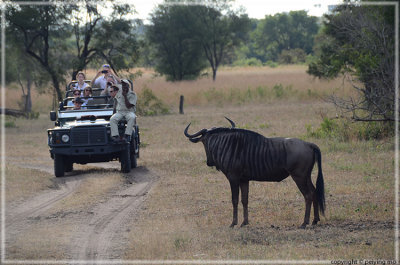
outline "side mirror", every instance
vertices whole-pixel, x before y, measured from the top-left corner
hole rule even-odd
[[[56,112],[54,111],[50,111],[50,120],[52,121],[56,121],[57,117]]]

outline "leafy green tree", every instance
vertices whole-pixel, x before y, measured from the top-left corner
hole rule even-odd
[[[211,1],[202,6],[197,6],[193,10],[198,20],[194,26],[193,33],[195,33],[195,38],[201,45],[211,68],[213,73],[213,80],[215,81],[218,68],[226,55],[230,52],[233,52],[234,48],[239,47],[241,43],[246,40],[251,25],[251,21],[246,14],[242,14],[236,13],[230,9],[229,2],[231,1]]]
[[[394,28],[394,6],[355,6],[347,5],[337,7],[331,14],[325,15],[324,29],[318,37],[318,44],[315,48],[317,57],[309,66],[308,73],[317,77],[331,79],[343,74],[349,77],[358,95],[347,99],[331,96],[330,100],[343,111],[351,113],[353,119],[357,121],[394,121],[395,99],[394,71],[395,51]]]
[[[63,41],[59,41],[62,36],[64,38],[70,34],[65,30],[67,22],[66,18],[66,14],[70,12],[69,7],[65,6],[59,6],[54,4],[44,5],[17,5],[9,4],[6,9],[7,33],[15,37],[15,40],[23,45],[24,52],[36,62],[36,67],[41,67],[48,75],[52,82],[53,87],[57,94],[58,100],[62,100],[62,93],[60,87],[60,83],[64,81],[65,68],[69,66],[69,61],[65,59],[69,56],[60,56],[60,50],[68,50]]]
[[[317,17],[312,16],[308,16],[306,11],[292,11],[288,13],[281,13],[267,16],[258,24],[256,29],[251,34],[253,52],[257,55],[255,57],[259,59],[263,62],[270,60],[277,61],[279,56],[284,50],[301,49],[307,54],[312,53],[313,42],[314,38],[318,31]]]
[[[148,26],[146,33],[148,41],[154,45],[154,52],[153,59],[155,64],[155,68],[158,72],[166,75],[168,80],[176,81],[196,78],[206,66],[201,45],[194,37],[193,31],[193,27],[197,22],[196,17],[193,16],[193,10],[199,6],[169,5],[160,5],[151,16],[151,25]]]
[[[32,111],[31,88],[36,76],[38,75],[38,70],[31,58],[20,52],[23,48],[20,43],[15,41],[14,36],[7,34],[6,38],[7,40],[5,49],[6,53],[6,66],[5,70],[7,86],[15,82],[21,88],[22,94],[21,108],[23,111],[28,113]]]
[[[215,81],[218,68],[228,53],[232,53],[234,48],[238,46],[246,37],[250,25],[250,21],[246,15],[239,15],[230,10],[229,1],[225,0],[223,1],[203,1],[202,5],[196,4],[188,5],[170,4],[167,0],[164,5],[160,5],[152,16],[152,23],[147,32],[148,40],[156,46],[156,70],[167,75],[170,80],[175,80],[192,79],[198,77],[200,73],[206,66],[206,60],[212,69],[213,75]]]
[[[127,15],[133,12],[132,6],[127,4],[121,5],[113,1],[93,3],[93,1],[85,0],[79,5],[75,5],[75,9],[70,15],[73,25],[75,40],[76,56],[73,60],[73,64],[72,79],[76,79],[77,72],[82,71],[86,66],[92,62],[97,61],[108,62],[115,72],[122,69],[129,70],[138,59],[138,43],[134,31],[137,23],[133,20],[126,18]],[[106,17],[99,11],[112,3],[112,12],[110,16]]]

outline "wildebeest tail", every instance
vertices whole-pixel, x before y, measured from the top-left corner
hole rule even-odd
[[[318,167],[318,174],[316,184],[316,191],[319,208],[319,209],[323,216],[324,215],[325,207],[325,202],[324,183],[322,170],[321,157],[321,153],[319,147],[313,144],[314,153],[316,154]]]

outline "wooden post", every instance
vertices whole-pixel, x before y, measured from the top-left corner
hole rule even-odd
[[[180,97],[179,109],[179,113],[182,114],[184,114],[183,107],[184,101],[184,97],[182,94]]]

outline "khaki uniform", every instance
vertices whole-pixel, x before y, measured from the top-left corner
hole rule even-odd
[[[137,97],[135,93],[130,90],[127,94],[128,102],[134,105],[132,108],[128,108],[125,104],[125,99],[122,93],[122,89],[120,89],[115,97],[116,111],[112,116],[110,120],[111,132],[111,136],[119,136],[118,129],[118,123],[121,119],[125,118],[127,121],[127,125],[125,133],[127,135],[132,135],[133,127],[135,123],[136,117],[135,113],[136,107]]]

